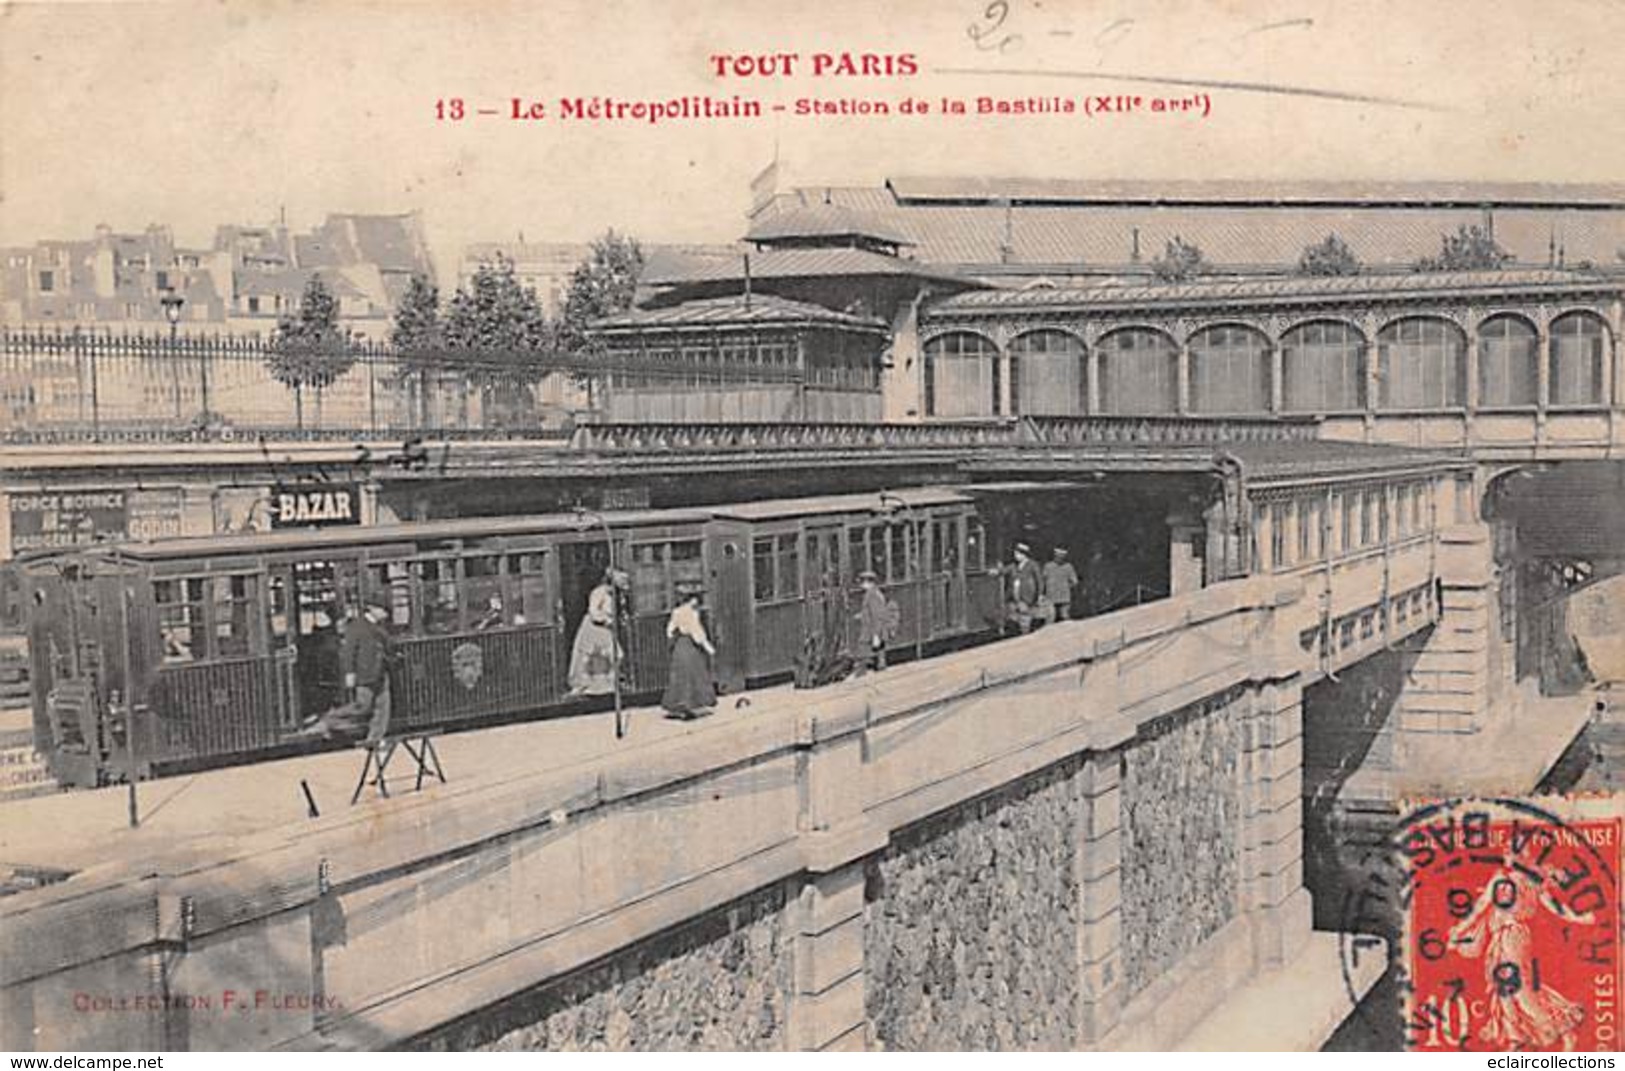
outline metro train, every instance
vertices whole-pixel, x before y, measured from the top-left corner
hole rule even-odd
[[[852,646],[859,574],[872,569],[899,612],[898,649],[931,650],[998,632],[1005,612],[999,555],[975,496],[966,489],[918,488],[881,495],[855,494],[676,509],[449,520],[102,544],[42,555],[24,562],[36,745],[60,785],[77,787],[282,755],[304,720],[344,701],[335,631],[346,610],[363,600],[385,607],[393,640],[391,730],[444,729],[578,711],[566,681],[572,641],[592,590],[611,563],[628,575],[624,692],[633,697],[657,693],[667,673],[666,621],[680,583],[703,584],[705,619],[718,650],[713,670],[724,693],[789,676],[819,630]]]

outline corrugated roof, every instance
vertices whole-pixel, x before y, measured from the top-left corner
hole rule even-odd
[[[1483,226],[1485,215],[1478,207],[1320,205],[1282,201],[1274,206],[1247,202],[1201,204],[1149,203],[956,204],[946,201],[899,202],[886,187],[792,190],[780,195],[757,218],[760,227],[776,214],[796,211],[814,198],[860,211],[912,237],[919,262],[941,265],[1099,269],[1149,264],[1176,235],[1197,245],[1211,264],[1239,269],[1277,269],[1295,264],[1304,248],[1336,232],[1363,263],[1376,267],[1405,268],[1440,251],[1441,237],[1463,226]],[[1523,264],[1547,264],[1556,246],[1569,263],[1612,264],[1625,244],[1625,206],[1611,204],[1605,208],[1504,207],[1493,212],[1495,238]]]
[[[807,324],[843,327],[868,331],[887,332],[887,323],[877,318],[839,312],[816,305],[764,294],[754,294],[748,300],[742,295],[693,300],[655,309],[637,309],[595,322],[591,328],[596,332],[611,332],[665,327],[784,326]]]
[[[1139,283],[1085,287],[1041,287],[972,291],[945,298],[931,305],[932,314],[999,308],[1053,308],[1227,303],[1262,300],[1349,298],[1454,292],[1528,291],[1541,289],[1625,291],[1625,280],[1604,278],[1591,274],[1546,270],[1476,272],[1421,272],[1402,274],[1317,277],[1281,277],[1201,281],[1173,284]]]
[[[1427,206],[1452,205],[1476,207],[1486,205],[1598,206],[1625,207],[1625,184],[1515,183],[1347,180],[1343,181],[1295,181],[1243,179],[1167,180],[1119,180],[932,176],[900,176],[885,182],[899,200],[936,201],[1000,200],[1106,204],[1111,203],[1393,205]]]
[[[1470,464],[1472,459],[1458,452],[1420,450],[1402,447],[1318,440],[1304,442],[1242,443],[1226,448],[1225,453],[1240,461],[1248,482],[1255,485],[1278,481],[1310,479],[1321,477],[1345,477],[1367,472],[1378,473],[1417,469],[1437,469]]]
[[[801,278],[831,276],[902,276],[952,281],[967,285],[980,285],[919,262],[858,249],[837,249],[800,249],[772,250],[750,254],[750,273],[753,278]],[[658,276],[646,275],[643,282],[649,285],[664,286],[704,282],[743,280],[745,272],[742,257],[718,262],[694,263],[684,269]]]
[[[912,239],[895,226],[871,214],[842,205],[820,203],[809,206],[794,208],[757,221],[746,236],[746,241],[759,242],[791,238],[866,237],[892,245],[913,245]]]

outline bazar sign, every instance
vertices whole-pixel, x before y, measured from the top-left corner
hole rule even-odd
[[[281,485],[271,488],[271,525],[273,529],[357,525],[361,524],[359,485],[354,483],[322,483],[318,484]]]
[[[14,551],[72,546],[126,538],[128,534],[129,512],[127,494],[119,489],[63,492],[14,493],[10,497],[11,543]]]

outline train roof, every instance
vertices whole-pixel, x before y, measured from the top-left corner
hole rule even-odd
[[[110,554],[141,561],[223,556],[424,541],[499,538],[505,536],[601,530],[600,520],[615,530],[662,525],[701,524],[714,518],[753,520],[794,516],[881,511],[880,492],[780,499],[720,506],[545,514],[503,517],[478,517],[327,528],[305,528],[253,533],[200,535],[143,542],[102,543],[59,548],[27,556],[29,561],[77,554]],[[914,488],[885,492],[912,507],[967,503],[973,499],[951,488]]]
[[[883,511],[882,494],[902,501],[910,508],[971,503],[972,499],[957,488],[931,488],[927,487],[880,492],[857,493],[800,498],[786,498],[714,507],[710,511],[715,517],[744,520],[762,520],[793,516],[809,516]]]
[[[501,517],[479,517],[328,528],[286,529],[272,532],[193,536],[150,541],[96,544],[62,549],[61,553],[116,551],[123,556],[140,560],[246,554],[305,549],[438,540],[486,538],[541,533],[591,531],[600,530],[599,517],[613,529],[703,522],[710,519],[711,511],[697,508],[675,508],[667,510],[590,511],[585,515],[565,513]]]

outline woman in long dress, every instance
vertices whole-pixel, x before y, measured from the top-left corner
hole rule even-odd
[[[666,631],[672,646],[668,681],[661,703],[671,717],[687,720],[704,716],[717,701],[711,675],[710,660],[716,652],[704,629],[699,610],[702,592],[698,587],[685,586],[679,589],[679,603],[671,612]]]
[[[609,695],[614,691],[616,675],[619,671],[622,653],[616,634],[617,587],[622,583],[614,570],[608,570],[601,583],[590,592],[587,611],[574,640],[568,675],[571,696],[588,696]]]

